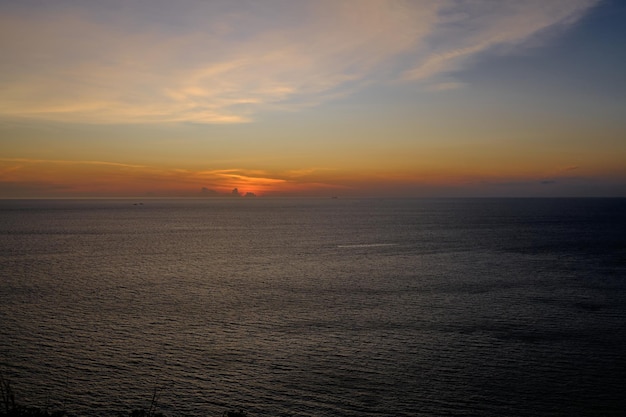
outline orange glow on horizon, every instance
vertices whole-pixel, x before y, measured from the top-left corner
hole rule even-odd
[[[196,171],[187,169],[159,168],[147,166],[95,161],[38,160],[32,159],[0,159],[0,191],[3,198],[36,197],[127,197],[144,196],[167,197],[208,197],[231,196],[235,188],[242,197],[249,193],[258,196],[330,196],[334,195],[353,196],[416,196],[441,193],[435,190],[458,190],[505,184],[529,184],[548,185],[580,174],[595,175],[590,170],[573,167],[536,173],[531,170],[510,170],[504,172],[486,167],[480,170],[421,170],[373,171],[307,170],[275,172],[258,170],[226,169]],[[614,178],[626,175],[623,170],[608,169],[599,173],[595,171],[597,177]]]
[[[33,194],[45,197],[68,196],[102,196],[107,197],[146,196],[198,197],[231,196],[235,188],[242,197],[249,193],[257,196],[301,194],[311,190],[332,189],[335,185],[316,182],[301,181],[284,175],[272,175],[256,170],[242,170],[234,169],[222,170],[194,171],[186,169],[172,169],[91,161],[36,160],[32,159],[0,159],[0,184],[5,184],[4,189],[14,184],[27,192],[23,195]],[[17,194],[8,197],[21,196]]]

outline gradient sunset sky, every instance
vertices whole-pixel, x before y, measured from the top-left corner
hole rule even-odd
[[[233,188],[261,196],[416,197],[499,196],[626,196],[626,1],[616,0],[179,0],[84,0],[0,0],[0,198],[115,197],[196,197],[229,194]]]

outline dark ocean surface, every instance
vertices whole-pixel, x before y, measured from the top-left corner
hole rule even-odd
[[[10,380],[18,402],[42,407],[63,408],[77,416],[115,416],[149,405],[154,391],[159,391],[158,410],[169,416],[220,416],[224,410],[242,408],[252,416],[626,416],[626,199],[325,200],[244,198],[240,199],[163,200],[13,200],[0,201],[0,370],[5,380]]]

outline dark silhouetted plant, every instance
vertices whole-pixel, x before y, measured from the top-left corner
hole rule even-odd
[[[0,372],[0,398],[2,402],[1,406],[0,417],[61,417],[65,415],[65,412],[61,411],[57,411],[50,413],[46,410],[42,410],[38,408],[21,406],[16,403],[15,396],[9,381],[5,379]]]

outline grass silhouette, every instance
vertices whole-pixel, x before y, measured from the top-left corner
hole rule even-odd
[[[67,416],[66,410],[58,410],[50,411],[46,408],[42,409],[37,407],[25,406],[18,403],[9,380],[5,379],[0,372],[0,417],[62,417]],[[167,417],[162,413],[157,411],[158,400],[160,391],[156,387],[153,392],[151,401],[148,409],[135,409],[124,415],[130,417]],[[245,411],[241,410],[238,411],[231,410],[223,412],[222,417],[249,417]],[[120,415],[115,416],[120,417]]]

